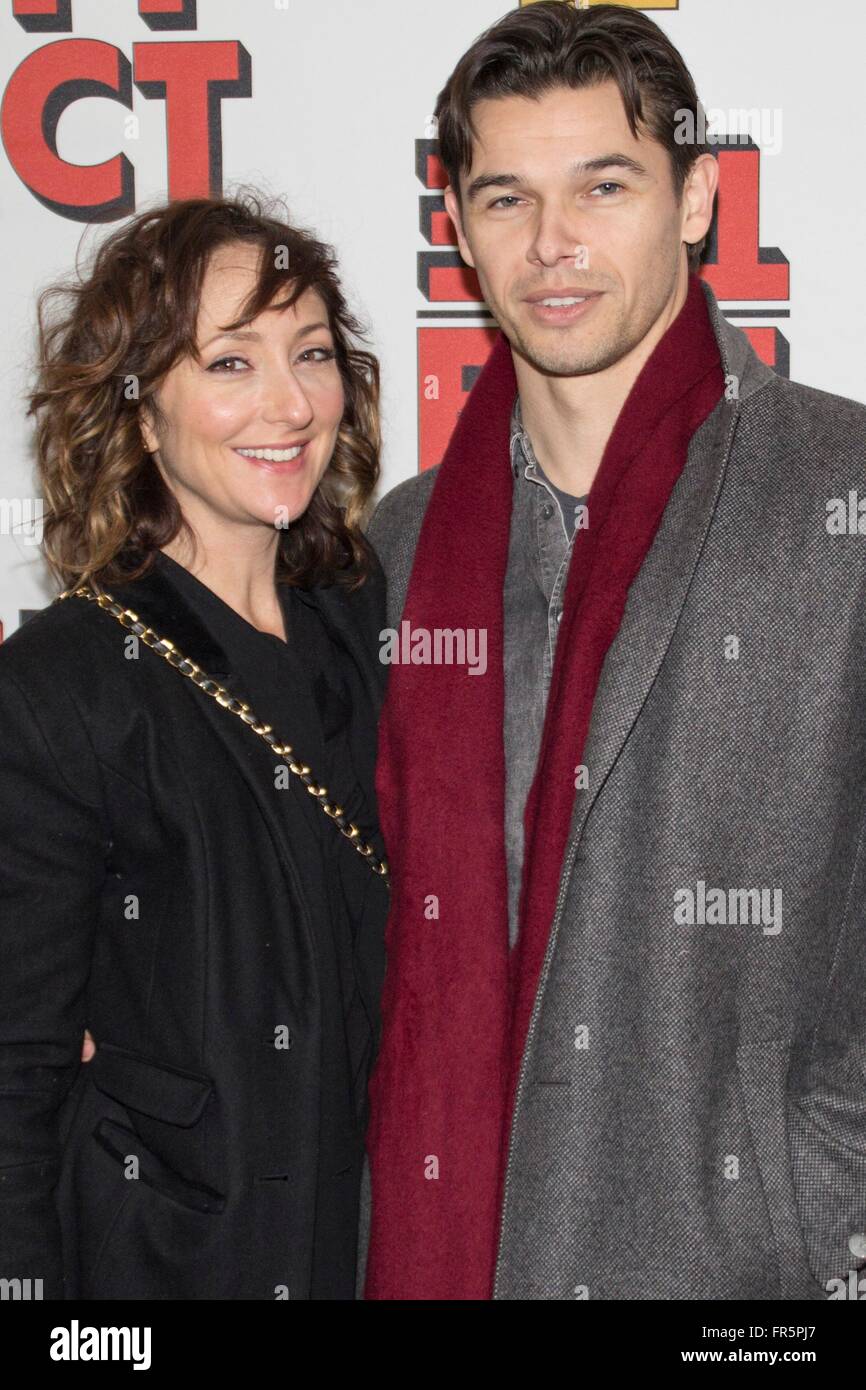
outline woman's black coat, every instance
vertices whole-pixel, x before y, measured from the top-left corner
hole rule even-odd
[[[94,604],[72,597],[35,614],[0,651],[0,1279],[41,1280],[44,1298],[307,1298],[310,1294],[317,1183],[359,1183],[367,1080],[376,1044],[388,889],[344,840],[356,928],[354,966],[365,1015],[349,1038],[357,1122],[332,1173],[318,1174],[321,1019],[315,947],[287,817],[278,815],[272,752],[241,722],[142,645],[138,660],[125,659],[126,632]],[[318,608],[340,656],[351,695],[351,745],[356,774],[374,809],[375,726],[386,671],[378,659],[384,583],[379,570],[354,594],[338,586],[311,588],[300,597]],[[158,571],[110,591],[218,681],[229,675],[226,656],[200,618]],[[79,1064],[85,1025],[99,1042],[93,1062]],[[290,923],[274,907],[289,902]]]

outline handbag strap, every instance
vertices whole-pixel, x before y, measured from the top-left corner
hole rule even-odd
[[[269,746],[272,752],[283,759],[291,771],[304,785],[339,831],[368,863],[372,871],[390,887],[387,862],[379,858],[373,845],[363,837],[359,827],[349,820],[340,806],[329,801],[327,788],[318,784],[308,765],[296,759],[291,745],[283,742],[275,735],[271,726],[259,720],[248,704],[238,699],[178,650],[173,642],[157,634],[141,620],[134,611],[123,607],[107,592],[98,593],[85,585],[63,591],[56,597],[55,602],[74,597],[92,601],[183,675],[230,713],[235,715]]]

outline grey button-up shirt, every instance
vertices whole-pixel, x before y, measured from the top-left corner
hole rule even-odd
[[[524,812],[537,761],[552,670],[563,596],[577,522],[582,528],[589,524],[585,498],[574,498],[553,487],[541,469],[522,424],[519,395],[512,410],[510,451],[513,482],[513,505],[504,595],[504,649],[506,794],[505,839],[508,879],[509,941],[513,946],[518,934],[518,909],[524,850]]]

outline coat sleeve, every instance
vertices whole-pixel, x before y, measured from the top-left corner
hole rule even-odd
[[[0,1002],[0,1280],[42,1279],[43,1298],[64,1298],[61,1234],[53,1193],[60,1171],[59,1110],[78,1072],[85,1023],[85,997],[109,846],[99,786],[99,769],[85,727],[59,681],[43,699],[34,695],[30,682],[19,683],[12,674],[12,654],[0,652]]]

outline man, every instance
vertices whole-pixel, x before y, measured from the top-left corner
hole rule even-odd
[[[502,333],[465,406],[442,465],[396,487],[380,504],[369,531],[389,577],[390,624],[406,639],[390,671],[377,784],[393,882],[381,1051],[371,1090],[372,1222],[365,1297],[409,1299],[819,1299],[866,1262],[866,859],[863,848],[866,735],[866,541],[843,516],[865,476],[866,408],[781,379],[762,363],[695,274],[713,210],[718,165],[706,146],[682,142],[683,115],[699,110],[693,82],[679,54],[646,15],[613,5],[583,10],[550,0],[508,14],[463,55],[436,108],[448,213]],[[486,669],[467,659],[485,642]]]

